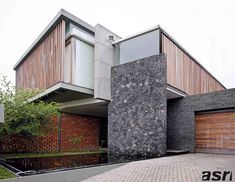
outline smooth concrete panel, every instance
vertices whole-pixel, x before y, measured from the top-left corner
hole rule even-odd
[[[109,36],[113,36],[114,40],[116,40],[120,39],[120,37],[110,31],[106,28],[99,24],[95,26],[95,56],[94,77],[94,98],[98,98],[108,100],[108,102],[111,98],[111,86],[110,88],[111,82],[111,68],[114,64],[114,48],[110,39],[109,41]]]

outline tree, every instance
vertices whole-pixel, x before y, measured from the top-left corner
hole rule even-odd
[[[29,139],[32,141],[34,137],[38,137],[46,135],[47,133],[51,131],[53,126],[52,122],[55,117],[59,116],[60,104],[53,102],[47,102],[40,100],[30,102],[29,100],[36,95],[40,93],[40,90],[31,89],[17,90],[10,81],[7,80],[5,76],[0,79],[0,101],[4,106],[5,114],[4,123],[0,123],[0,137],[3,138],[4,136],[19,135]]]

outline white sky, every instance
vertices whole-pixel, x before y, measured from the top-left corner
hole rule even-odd
[[[0,74],[5,75],[14,82],[15,78],[15,74],[12,68],[13,66],[37,37],[43,30],[57,13],[62,8],[73,14],[83,20],[92,25],[99,23],[111,30],[122,37],[141,31],[159,24],[171,35],[203,65],[208,70],[220,81],[228,88],[235,87],[235,0],[196,0],[192,1],[188,0],[127,0],[40,0],[0,0]]]

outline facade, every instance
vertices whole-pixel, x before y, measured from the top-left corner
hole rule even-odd
[[[227,135],[226,128],[222,133],[209,136],[204,134],[209,130],[213,132],[219,130],[223,126],[231,125],[231,131],[235,130],[234,123],[225,117],[222,124],[215,126],[213,118],[218,116],[213,114],[206,119],[205,123],[199,124],[203,118],[203,113],[212,111],[220,112],[222,116],[227,115],[235,105],[230,99],[224,98],[227,92],[234,98],[234,90],[228,90],[162,28],[158,26],[126,38],[122,38],[101,25],[92,26],[65,11],[61,10],[32,45],[14,66],[16,73],[16,87],[21,88],[37,88],[44,91],[31,100],[42,99],[48,101],[56,101],[63,104],[63,116],[55,122],[61,128],[61,120],[67,126],[71,126],[77,132],[73,133],[65,127],[57,133],[57,146],[52,150],[61,150],[66,151],[73,149],[87,149],[86,141],[91,149],[100,147],[107,147],[108,142],[109,152],[116,155],[160,155],[165,155],[167,149],[185,149],[191,152],[199,151],[210,152],[231,152],[235,151],[235,146],[228,148],[231,143],[221,142],[225,138],[231,140],[234,144],[234,138]],[[80,137],[80,130],[85,130],[82,134],[85,144],[77,148],[69,143],[72,137]],[[209,98],[211,94],[218,94],[217,101],[221,100],[222,104],[216,106]],[[198,101],[208,97],[209,101]],[[186,111],[190,117],[183,116]],[[70,147],[63,149],[62,144]],[[63,137],[67,134],[67,141]],[[196,107],[200,103],[202,107]],[[195,134],[194,130],[200,132]]]

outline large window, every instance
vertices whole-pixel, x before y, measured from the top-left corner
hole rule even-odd
[[[74,84],[78,86],[83,87],[90,89],[94,89],[94,39],[94,35],[91,34],[85,31],[70,23],[66,25],[66,44],[65,49],[64,70],[64,82]]]
[[[155,31],[148,32],[129,39],[124,41],[117,44],[115,50],[115,60],[116,64],[121,64],[133,61],[139,59],[147,57],[154,55],[159,54],[159,30],[153,30]]]
[[[75,55],[76,58],[75,63],[75,83],[76,85],[84,87],[93,89],[94,87],[94,47],[91,45],[80,40],[76,39],[76,45],[75,43],[76,48]]]

